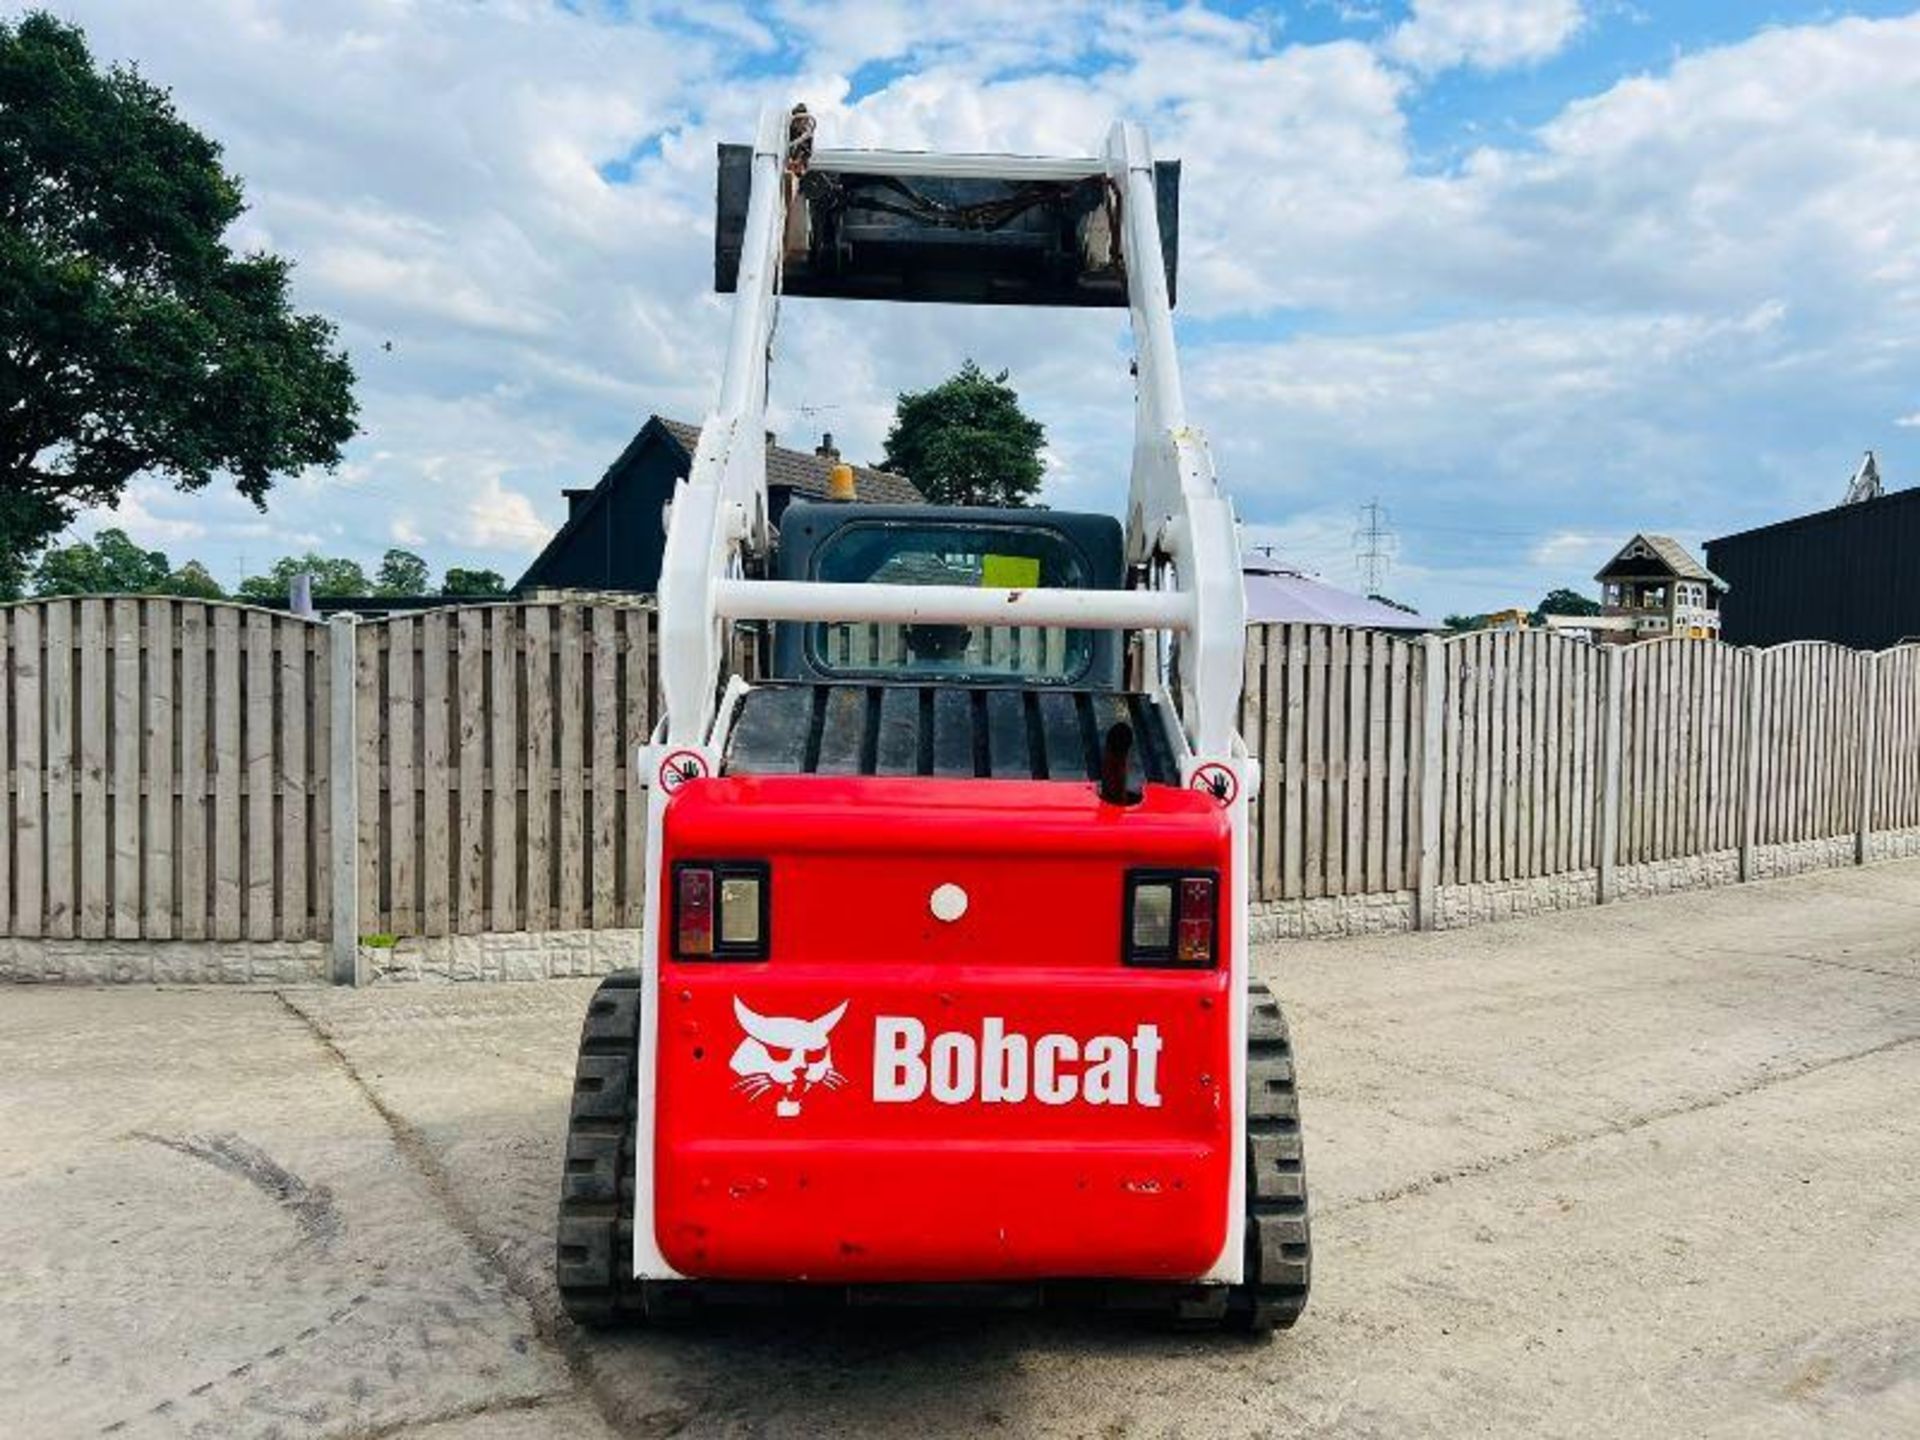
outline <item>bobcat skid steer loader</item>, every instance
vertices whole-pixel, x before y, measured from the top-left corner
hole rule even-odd
[[[643,946],[637,970],[608,978],[589,1005],[578,1062],[558,1224],[557,1287],[574,1319],[598,1324],[735,1302],[1012,1303],[1071,1300],[1156,1312],[1189,1324],[1263,1330],[1294,1323],[1309,1293],[1309,1235],[1291,1051],[1280,1007],[1248,974],[1247,813],[1260,776],[1235,728],[1242,687],[1244,605],[1235,522],[1200,432],[1186,425],[1171,322],[1178,168],[1154,164],[1139,128],[1116,124],[1101,156],[1065,159],[815,149],[811,117],[768,112],[753,147],[721,147],[717,285],[736,294],[725,379],[672,505],[658,602],[664,720],[638,759],[650,781]],[[783,296],[1130,307],[1138,391],[1127,519],[1056,512],[808,502],[769,519],[762,420],[775,307]],[[768,626],[764,674],[728,673],[740,625]]]

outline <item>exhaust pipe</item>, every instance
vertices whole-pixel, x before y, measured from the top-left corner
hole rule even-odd
[[[1103,803],[1121,806],[1137,805],[1142,798],[1142,792],[1129,786],[1129,764],[1135,737],[1132,726],[1123,720],[1112,725],[1105,733],[1100,773],[1099,794]]]

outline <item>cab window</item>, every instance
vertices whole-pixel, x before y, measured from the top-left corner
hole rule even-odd
[[[811,578],[822,582],[962,586],[977,588],[1088,588],[1092,579],[1086,559],[1066,536],[1040,527],[875,522],[846,524],[814,550]],[[1093,648],[1093,632],[1024,626],[836,623],[810,624],[806,639],[811,663],[825,673],[846,678],[963,680],[1071,684],[1087,671]]]

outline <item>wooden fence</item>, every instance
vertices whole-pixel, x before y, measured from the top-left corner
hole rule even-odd
[[[0,937],[334,941],[342,902],[363,932],[418,936],[636,926],[640,917],[646,804],[631,758],[658,718],[651,610],[604,600],[449,609],[367,623],[321,624],[251,607],[170,599],[83,598],[0,606]],[[1754,848],[1839,837],[1920,827],[1920,647],[1870,656],[1818,643],[1751,651],[1681,640],[1602,650],[1540,631],[1410,640],[1315,625],[1250,628],[1241,726],[1267,777],[1253,810],[1252,879],[1263,902],[1415,891],[1428,906],[1437,888],[1596,871],[1603,896],[1613,869],[1698,855]]]
[[[0,934],[57,938],[260,939],[324,937],[329,931],[329,701],[325,630],[266,610],[163,599],[87,598],[0,607],[0,748],[8,772],[0,824]]]
[[[1251,626],[1240,724],[1268,779],[1252,815],[1255,894],[1264,902],[1414,890],[1429,904],[1437,887],[1527,880],[1595,870],[1603,892],[1616,868],[1735,851],[1744,876],[1754,848],[1854,836],[1863,855],[1867,833],[1920,827],[1920,646],[1871,655],[1817,642],[1754,651],[1683,639],[1598,648],[1544,631],[1488,632],[1413,640],[1313,626]]]
[[[1407,802],[1420,783],[1420,647],[1376,633],[1305,624],[1249,628],[1241,720],[1242,734],[1261,760],[1265,779],[1254,809],[1251,848],[1258,894],[1264,899],[1312,897],[1399,890],[1412,886],[1418,864],[1419,832]]]
[[[356,718],[353,752],[358,775],[358,879],[361,926],[371,932],[417,935],[636,926],[640,923],[646,803],[633,757],[656,720],[650,609],[597,602],[460,608],[354,626]]]

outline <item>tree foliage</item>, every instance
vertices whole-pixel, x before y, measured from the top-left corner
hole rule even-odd
[[[936,504],[983,506],[1021,506],[1030,503],[1043,478],[1044,426],[1024,414],[1005,370],[990,376],[969,358],[955,376],[930,390],[899,394],[894,423],[886,438],[882,468],[907,476]]]
[[[236,591],[237,597],[273,606],[286,604],[294,577],[304,572],[313,576],[311,593],[314,599],[401,599],[426,597],[434,593],[427,561],[414,553],[399,549],[386,550],[371,580],[359,562],[310,553],[278,559],[266,574],[244,579]],[[449,567],[437,594],[445,597],[504,596],[508,590],[504,578],[494,570]]]
[[[284,557],[275,562],[267,574],[243,579],[235,592],[237,598],[269,605],[285,605],[294,577],[302,573],[312,575],[311,595],[315,598],[362,598],[370,593],[369,581],[362,566],[354,560],[324,557],[309,551],[306,555]]]
[[[390,548],[383,556],[374,578],[372,594],[382,598],[409,598],[427,595],[430,583],[429,570],[425,560],[411,552]]]
[[[33,573],[33,592],[41,597],[104,594],[174,595],[206,599],[224,598],[224,591],[199,561],[188,561],[176,569],[164,552],[141,550],[122,530],[111,528],[99,531],[93,540],[44,551]]]
[[[1572,590],[1561,588],[1549,592],[1531,614],[1531,623],[1537,626],[1545,623],[1544,617],[1550,615],[1573,616],[1594,616],[1602,614],[1602,607],[1599,602]]]
[[[197,559],[186,562],[169,576],[166,593],[187,598],[204,599],[226,599],[226,592],[208,570]]]
[[[67,511],[47,498],[8,490],[0,485],[0,601],[16,600],[21,596],[32,569],[32,556],[67,523]]]
[[[236,255],[222,238],[244,209],[241,183],[220,165],[220,146],[178,118],[167,93],[128,68],[97,69],[81,30],[42,12],[0,24],[0,588],[82,506],[112,505],[135,475],[148,472],[195,491],[223,473],[259,505],[277,477],[310,466],[333,466],[354,429],[353,373],[328,321],[290,307],[287,260],[266,252]]]
[[[507,593],[507,583],[501,573],[488,569],[473,569],[458,567],[448,567],[441,589],[441,595],[452,597],[502,596]]]

